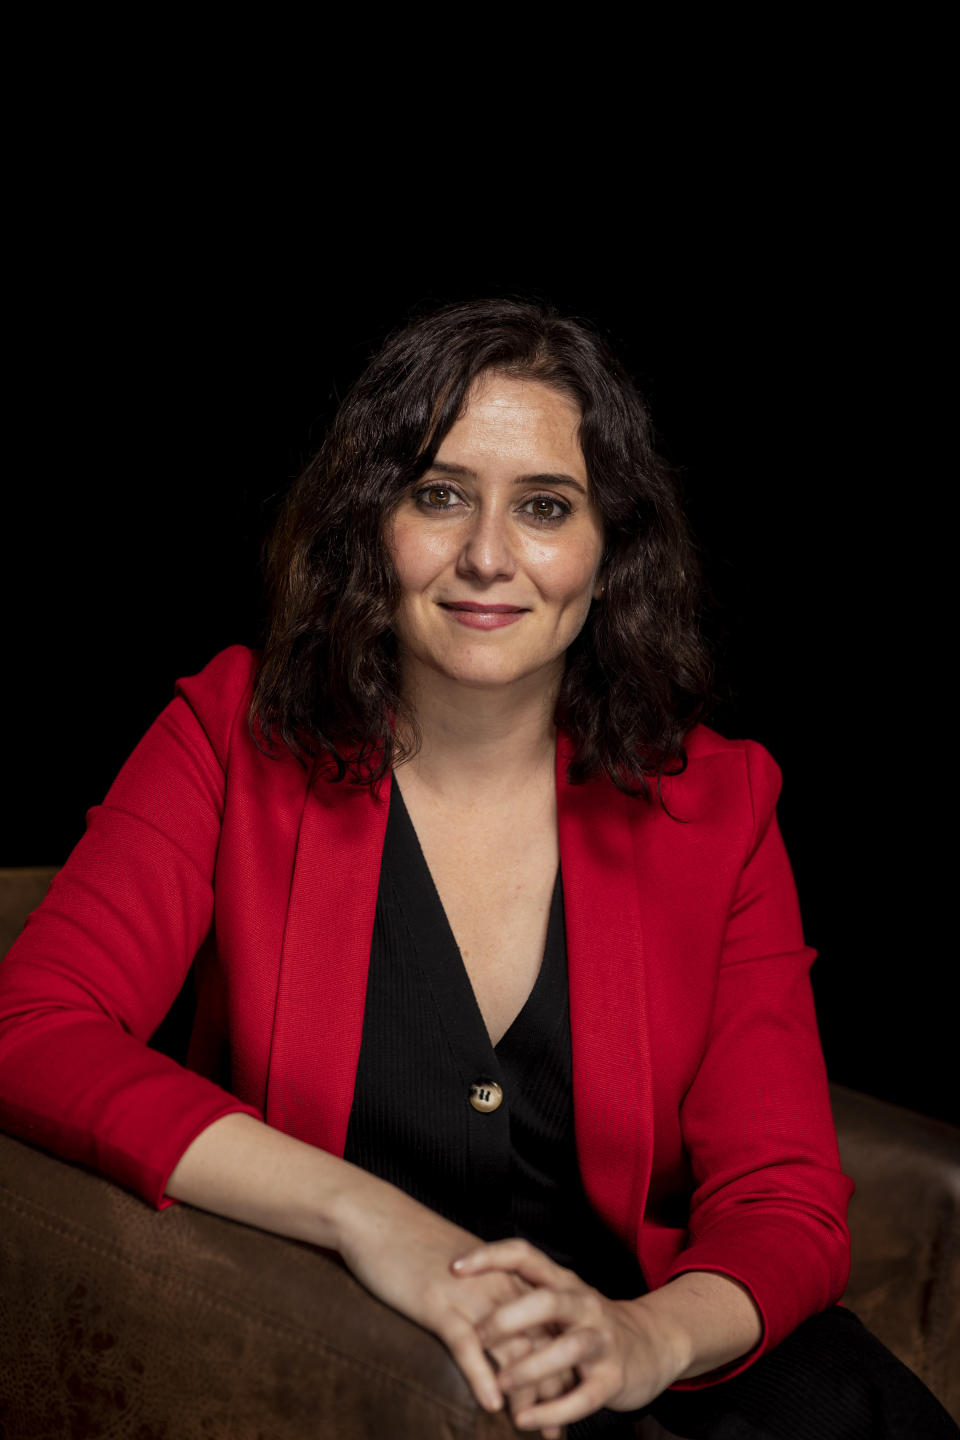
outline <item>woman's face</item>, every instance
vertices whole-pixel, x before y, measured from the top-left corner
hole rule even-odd
[[[602,522],[590,495],[585,462],[578,439],[579,410],[573,401],[539,382],[490,373],[480,376],[470,391],[465,409],[444,438],[433,466],[396,508],[387,530],[387,543],[401,583],[402,597],[394,623],[407,679],[410,666],[476,688],[507,686],[524,680],[554,685],[562,674],[564,653],[581,629],[596,593],[603,545]]]

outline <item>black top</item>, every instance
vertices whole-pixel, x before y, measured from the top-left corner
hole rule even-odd
[[[358,1068],[344,1157],[394,1184],[434,1210],[488,1241],[519,1234],[611,1298],[631,1298],[646,1288],[636,1257],[604,1226],[586,1200],[579,1175],[573,1127],[572,1068],[562,885],[559,870],[554,888],[544,954],[536,982],[522,1010],[496,1046],[492,1046],[463,962],[398,785],[393,783],[383,852]],[[471,1086],[500,1085],[503,1102],[493,1111],[480,1112],[470,1104]]]

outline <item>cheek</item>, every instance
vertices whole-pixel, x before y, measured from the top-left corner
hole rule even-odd
[[[581,599],[587,601],[591,598],[599,566],[600,555],[596,547],[591,544],[585,544],[559,554],[544,547],[531,557],[531,570],[536,570],[542,592],[557,602],[574,603]]]
[[[401,521],[396,521],[387,539],[387,546],[403,589],[415,588],[429,581],[448,561],[450,545],[448,537],[436,531],[426,534],[422,528],[406,525]]]

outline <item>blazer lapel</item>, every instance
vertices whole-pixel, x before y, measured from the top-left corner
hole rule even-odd
[[[267,1091],[267,1122],[337,1155],[343,1155],[361,1041],[366,987],[381,862],[389,804],[391,776],[387,774],[374,801],[366,787],[314,777],[303,812],[281,961]]]
[[[629,807],[637,804],[604,779],[573,786],[566,780],[566,767],[572,751],[568,741],[561,734],[557,747],[558,822],[568,955],[576,1139],[582,1177],[589,1200],[608,1225],[633,1247],[649,1183],[653,1140],[653,1118],[640,907]]]

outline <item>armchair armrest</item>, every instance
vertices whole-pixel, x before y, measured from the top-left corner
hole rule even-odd
[[[504,1440],[517,1434],[508,1417],[482,1412],[442,1342],[371,1296],[348,1272],[337,1256],[184,1206],[156,1212],[114,1184],[6,1136],[0,1138],[0,1432],[14,1437],[167,1435],[186,1440],[230,1435],[238,1440],[344,1440],[388,1433],[397,1440]]]

